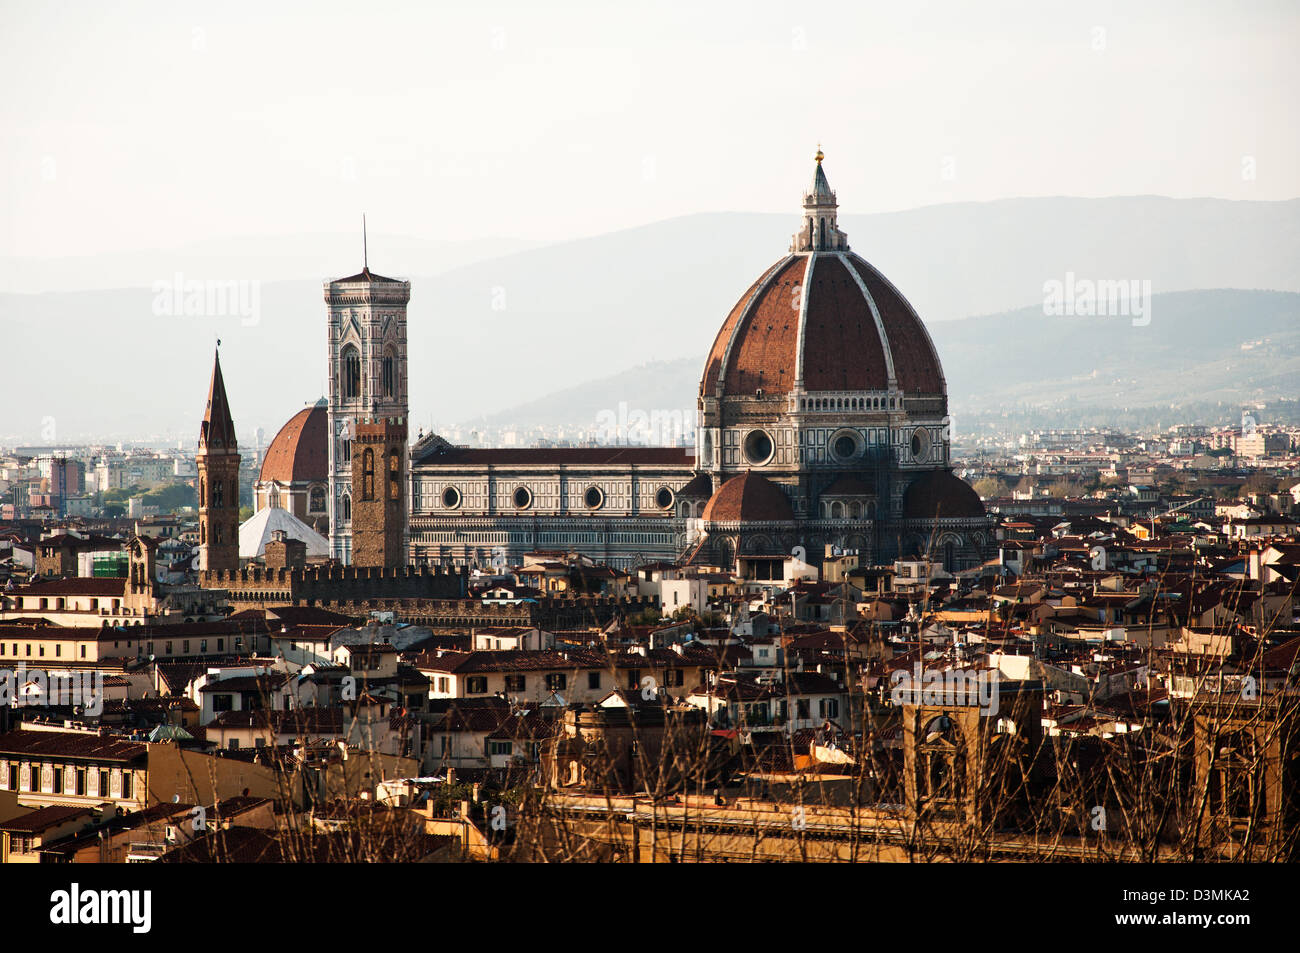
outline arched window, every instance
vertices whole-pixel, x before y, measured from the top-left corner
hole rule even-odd
[[[374,500],[374,480],[375,476],[374,469],[375,464],[373,448],[365,448],[363,455],[363,477],[362,500]]]
[[[965,764],[963,739],[959,727],[946,713],[930,720],[922,729],[918,738],[917,763],[918,770],[917,787],[921,796],[938,801],[960,801],[964,795],[965,783]]]
[[[323,513],[326,508],[326,504],[325,489],[320,486],[312,486],[309,492],[308,507],[308,511],[315,513]]]
[[[389,455],[388,477],[389,487],[389,498],[392,500],[399,500],[401,495],[400,491],[401,487],[400,470],[400,455],[398,451],[392,450]]]
[[[390,351],[382,358],[381,369],[381,383],[382,393],[387,397],[393,397],[396,391],[395,372],[395,359]]]
[[[343,521],[351,521],[352,509],[350,496],[345,494],[342,499]]]
[[[201,508],[206,506],[206,479],[201,478],[199,482],[199,500]]]
[[[214,485],[214,506],[221,509],[224,505],[223,494],[223,483],[219,480],[217,480]]]
[[[341,357],[341,369],[343,393],[344,398],[355,398],[361,396],[361,365],[358,350],[350,345],[343,349]]]

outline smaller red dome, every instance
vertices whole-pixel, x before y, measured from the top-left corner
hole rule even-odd
[[[986,516],[984,505],[976,491],[965,481],[946,470],[935,470],[920,476],[909,485],[904,496],[904,519],[935,519],[974,518]]]
[[[787,496],[771,482],[749,471],[727,481],[715,492],[703,510],[702,519],[706,521],[725,522],[788,522],[794,520],[794,514]]]
[[[260,481],[276,481],[282,483],[310,481],[326,481],[328,474],[327,412],[325,404],[321,402],[294,415],[280,430],[267,449],[260,472]]]

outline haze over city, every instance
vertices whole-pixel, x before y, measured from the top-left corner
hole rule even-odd
[[[6,937],[157,936],[184,953],[217,929],[233,944],[458,942],[501,924],[540,935],[562,905],[581,909],[583,938],[644,936],[628,907],[725,896],[728,940],[771,939],[772,897],[806,908],[800,888],[699,872],[701,863],[844,863],[815,902],[840,921],[910,929],[909,946],[989,943],[1044,950],[1137,927],[1193,927],[1240,946],[1262,925],[1285,945],[1287,884],[1267,866],[1300,861],[1300,449],[1300,8],[1285,2],[585,2],[0,2],[0,802],[5,909],[35,912]],[[522,865],[566,863],[560,891]],[[643,882],[605,876],[609,864],[636,864]],[[357,876],[383,888],[349,904]]]

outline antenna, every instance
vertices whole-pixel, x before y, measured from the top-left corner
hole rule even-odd
[[[363,270],[368,271],[368,245],[366,223],[366,217],[363,212]]]

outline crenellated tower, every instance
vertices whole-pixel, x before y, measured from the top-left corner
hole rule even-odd
[[[407,425],[404,417],[368,416],[356,422],[352,448],[352,564],[357,566],[392,568],[407,565]]]

